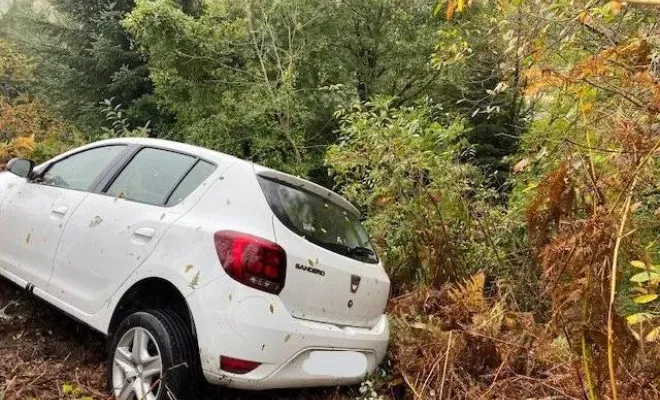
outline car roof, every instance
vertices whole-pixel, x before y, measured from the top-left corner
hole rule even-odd
[[[220,152],[197,146],[168,140],[148,138],[115,138],[89,143],[87,147],[94,147],[113,144],[131,144],[156,147],[191,154],[215,163],[223,163],[239,161],[244,162],[249,162],[239,158]]]

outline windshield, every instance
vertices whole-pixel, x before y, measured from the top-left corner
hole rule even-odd
[[[270,206],[279,220],[291,230],[313,243],[339,254],[364,262],[377,263],[378,259],[370,241],[369,236],[361,224],[357,216],[340,206],[316,194],[297,188],[285,183],[265,178],[259,177],[260,184]]]

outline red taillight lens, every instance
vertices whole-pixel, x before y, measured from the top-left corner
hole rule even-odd
[[[251,287],[274,294],[279,294],[284,286],[286,274],[286,253],[279,245],[258,237],[233,231],[221,231],[214,234],[216,250],[220,261],[227,274],[239,282]]]
[[[221,356],[220,361],[221,369],[224,371],[237,374],[245,374],[252,371],[261,365],[261,363],[233,358],[225,356]]]

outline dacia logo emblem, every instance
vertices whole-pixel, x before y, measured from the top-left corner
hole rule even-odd
[[[351,283],[350,290],[351,288],[351,293],[355,293],[358,291],[360,283],[361,283],[361,277],[356,275],[352,275],[351,278]]]

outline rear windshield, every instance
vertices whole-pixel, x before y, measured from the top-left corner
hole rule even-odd
[[[318,195],[292,186],[286,183],[259,177],[260,184],[270,206],[279,220],[291,230],[313,243],[339,254],[364,262],[377,263],[378,259],[372,246],[368,235],[357,216],[340,206]]]

